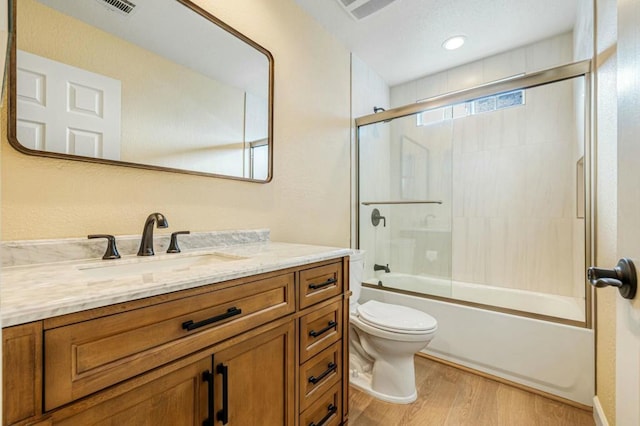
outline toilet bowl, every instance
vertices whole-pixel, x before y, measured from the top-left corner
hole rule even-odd
[[[351,256],[350,269],[350,288],[353,293],[350,305],[349,361],[350,375],[350,384],[377,398],[388,402],[406,404],[416,400],[417,394],[415,383],[414,354],[426,347],[434,336],[437,329],[437,321],[429,315],[421,311],[407,307],[371,300],[361,304],[358,303],[361,285],[363,262],[363,252],[358,252]]]

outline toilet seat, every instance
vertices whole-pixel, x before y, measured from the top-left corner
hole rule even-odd
[[[433,333],[437,328],[437,321],[429,315],[421,311],[404,306],[389,304],[371,300],[359,306],[356,310],[358,318],[361,322],[378,329],[400,334],[409,335],[423,335]]]

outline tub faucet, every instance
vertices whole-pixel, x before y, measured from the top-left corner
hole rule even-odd
[[[154,256],[153,241],[153,232],[154,224],[157,224],[158,228],[168,228],[168,223],[165,217],[160,213],[155,212],[149,215],[145,222],[143,231],[139,250],[137,254],[139,256]]]
[[[391,272],[388,264],[385,266],[377,264],[374,264],[374,271],[379,271],[381,270],[385,272],[385,273],[389,273]]]

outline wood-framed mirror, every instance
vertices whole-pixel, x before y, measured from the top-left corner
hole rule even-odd
[[[273,102],[274,60],[269,51],[188,0],[10,0],[12,35],[9,69],[9,141],[14,148],[26,154],[257,182],[269,182],[272,176],[273,138]]]

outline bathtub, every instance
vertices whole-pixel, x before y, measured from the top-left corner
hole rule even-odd
[[[366,280],[368,284],[379,285],[381,282],[383,287],[436,296],[449,298],[457,300],[527,312],[580,322],[585,322],[585,299],[522,290],[456,281],[435,277],[397,273],[393,273],[383,274],[377,278]]]
[[[409,306],[424,311],[438,320],[438,333],[424,352],[435,357],[501,378],[587,406],[591,406],[594,393],[594,330],[437,300],[384,290],[380,287],[362,287],[360,302],[372,300]],[[534,304],[547,315],[560,316],[574,315],[582,320],[584,304],[567,298],[546,297],[535,293],[462,283],[439,279],[391,273],[379,277],[384,280],[383,285],[408,291],[425,293],[425,285],[431,294],[444,297],[455,297],[474,302],[495,305],[497,300],[507,301],[512,310],[519,302],[528,308]],[[378,284],[378,279],[364,281],[370,284]]]

